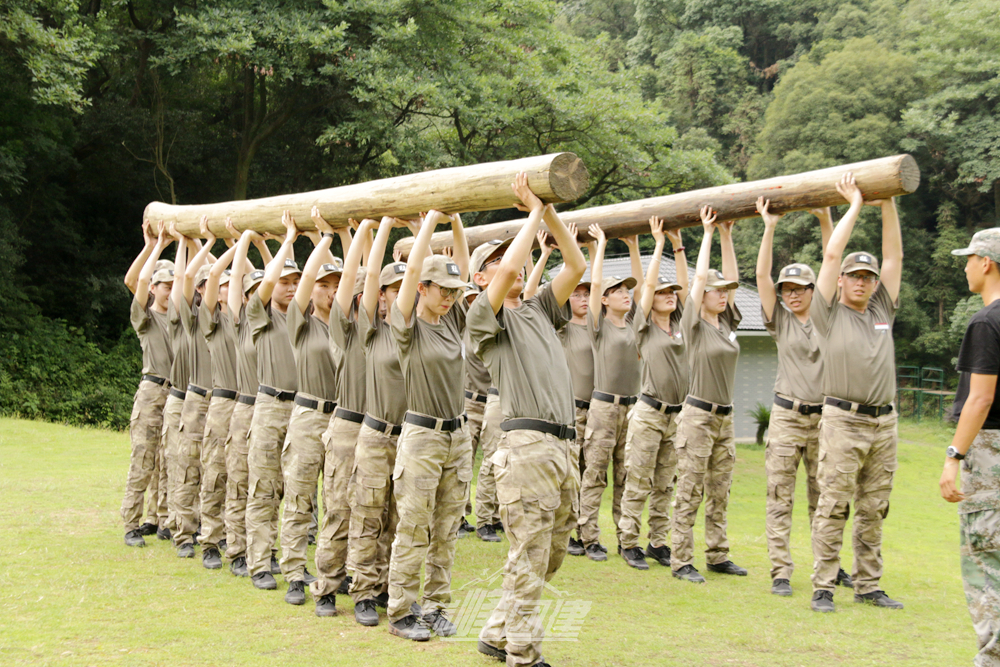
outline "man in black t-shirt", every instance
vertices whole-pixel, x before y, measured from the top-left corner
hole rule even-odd
[[[960,543],[963,583],[979,646],[975,665],[997,664],[1000,659],[1000,604],[996,592],[1000,587],[1000,402],[997,398],[997,379],[1000,367],[1000,227],[975,233],[968,248],[953,251],[954,255],[967,256],[966,275],[971,292],[982,294],[985,307],[971,318],[962,343],[956,368],[961,375],[953,411],[958,423],[952,445],[948,447],[940,487],[942,498],[959,503]],[[960,465],[962,472],[961,488],[957,478]]]

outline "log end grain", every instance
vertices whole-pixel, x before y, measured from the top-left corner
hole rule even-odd
[[[921,178],[920,171],[916,161],[910,154],[902,154],[899,166],[900,187],[907,193],[911,193],[917,190],[919,186]]]
[[[549,178],[551,190],[558,198],[558,202],[567,202],[575,200],[584,194],[589,186],[589,172],[581,159],[573,153],[566,152],[556,155],[551,164]]]

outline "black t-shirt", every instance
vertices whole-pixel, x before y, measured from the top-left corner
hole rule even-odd
[[[953,418],[957,420],[968,397],[970,389],[970,374],[991,375],[995,376],[1000,375],[1000,300],[996,300],[972,316],[964,336],[955,369],[961,374],[953,408]],[[1000,429],[1000,382],[998,382],[993,403],[982,429]]]

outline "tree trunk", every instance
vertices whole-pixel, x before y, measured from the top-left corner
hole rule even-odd
[[[598,223],[610,239],[649,232],[648,220],[652,215],[663,218],[668,229],[700,225],[699,210],[707,204],[718,212],[718,222],[757,217],[755,203],[758,195],[770,199],[770,211],[781,214],[793,211],[845,204],[833,185],[845,172],[852,171],[866,199],[886,198],[916,191],[920,181],[920,172],[915,160],[907,154],[894,156],[799,174],[782,176],[760,181],[738,183],[654,198],[560,213],[562,221],[577,224],[580,241],[591,240],[586,231],[590,224]],[[506,240],[514,237],[526,220],[521,219],[468,228],[466,234],[471,249],[492,239]],[[451,232],[433,234],[432,246],[436,251],[452,244]],[[412,237],[402,239],[395,244],[395,249],[407,256],[413,242]]]
[[[310,217],[311,207],[318,206],[323,217],[335,227],[346,227],[348,218],[359,220],[365,217],[378,218],[382,216],[412,217],[432,208],[448,213],[490,210],[512,207],[517,200],[510,185],[519,172],[527,172],[529,186],[543,201],[557,203],[574,200],[586,191],[588,184],[587,169],[574,153],[558,153],[508,161],[465,166],[419,173],[318,191],[250,200],[190,206],[172,206],[159,202],[150,203],[143,214],[156,232],[160,222],[176,221],[178,231],[190,237],[200,237],[199,220],[204,215],[208,216],[210,229],[219,238],[229,237],[223,222],[229,216],[238,230],[252,229],[259,232],[284,233],[281,223],[282,211],[289,210],[301,230],[315,229]]]

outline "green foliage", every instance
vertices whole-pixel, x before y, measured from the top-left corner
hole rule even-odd
[[[63,322],[32,316],[21,326],[0,325],[0,413],[62,422],[75,425],[94,425],[116,429],[128,428],[132,400],[141,368],[141,351],[134,335],[126,331],[116,345],[106,352],[87,340],[82,331]]]
[[[770,407],[760,402],[758,402],[754,408],[746,411],[746,414],[752,418],[757,425],[756,438],[756,445],[761,446],[765,444],[764,436],[769,426],[771,415],[771,411]]]

